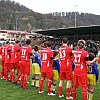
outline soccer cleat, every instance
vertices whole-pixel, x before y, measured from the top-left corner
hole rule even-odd
[[[59,98],[63,98],[64,96],[65,95],[61,95],[61,97],[59,94]]]
[[[45,92],[43,91],[39,91],[40,94]]]
[[[67,100],[71,100],[69,99],[73,100],[73,97],[71,95],[70,97],[66,97]]]
[[[57,95],[52,93],[52,92],[47,94],[51,96]]]

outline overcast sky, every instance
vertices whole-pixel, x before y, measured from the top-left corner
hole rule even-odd
[[[25,6],[31,9],[36,12],[42,13],[46,13],[59,12],[68,12],[77,11],[81,13],[81,12],[86,13],[90,13],[98,15],[100,15],[100,0],[13,0],[11,1],[19,2],[20,4]],[[76,7],[74,6],[77,5]]]

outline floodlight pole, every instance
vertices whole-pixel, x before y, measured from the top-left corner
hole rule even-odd
[[[76,26],[76,8],[78,5],[73,6],[75,7],[75,28]]]

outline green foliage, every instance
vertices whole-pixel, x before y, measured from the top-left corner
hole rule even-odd
[[[63,28],[64,25],[65,28],[70,27],[74,27],[74,22],[75,18],[74,20],[75,13],[73,12],[67,12],[67,15],[65,16],[60,16],[62,15],[58,16],[58,15],[55,16],[52,14],[53,12],[50,14],[41,14],[33,11],[17,2],[16,2],[9,0],[0,0],[0,28],[3,29],[8,29],[15,30],[16,22],[16,18],[18,18],[17,24],[18,26],[18,30],[25,30],[29,31],[33,29],[40,29],[40,28],[44,30],[46,29],[50,29]],[[100,19],[99,15],[95,15],[86,13],[87,14],[83,13],[79,14],[77,11],[77,26],[81,26],[96,25],[100,25]],[[30,26],[27,25],[30,24]],[[11,25],[13,26],[10,26]]]

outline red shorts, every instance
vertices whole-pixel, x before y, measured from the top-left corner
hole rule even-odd
[[[20,69],[20,65],[17,61],[16,63],[11,63],[11,68],[14,69]]]
[[[21,74],[31,75],[30,74],[30,62],[22,61],[21,60],[20,69]]]
[[[68,71],[69,72],[60,72],[60,80],[72,80],[72,72]]]
[[[5,67],[7,70],[11,70],[11,63],[5,63]]]
[[[6,66],[5,65],[5,61],[2,61],[2,67]]]
[[[42,78],[46,78],[50,79],[53,75],[52,72],[42,72],[41,75]]]
[[[88,83],[87,78],[87,74],[81,75],[80,76],[75,74],[74,75],[74,81],[73,82],[74,86],[87,86]]]

